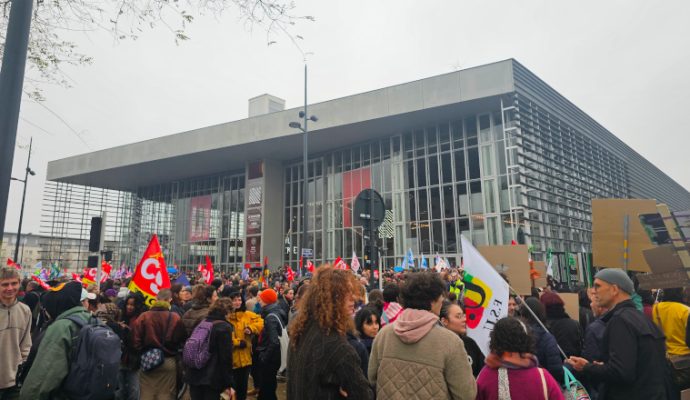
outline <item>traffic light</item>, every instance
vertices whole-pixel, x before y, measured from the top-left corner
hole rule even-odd
[[[100,250],[100,245],[102,222],[102,217],[92,217],[91,221],[91,225],[89,243],[89,248],[88,248],[90,252],[96,252]]]

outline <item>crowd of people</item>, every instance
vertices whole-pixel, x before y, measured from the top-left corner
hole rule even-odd
[[[679,399],[680,391],[690,387],[690,310],[682,287],[655,292],[639,290],[628,274],[618,269],[599,270],[590,289],[581,289],[579,316],[568,315],[563,300],[556,291],[534,289],[530,297],[510,296],[507,316],[494,323],[486,355],[467,331],[462,270],[386,273],[382,291],[372,286],[369,277],[323,265],[314,273],[289,281],[280,272],[261,278],[272,287],[237,273],[200,284],[201,277],[192,277],[189,287],[178,283],[159,291],[154,301],[127,289],[128,281],[108,280],[100,288],[75,281],[50,282],[49,291],[30,280],[22,280],[16,268],[0,268],[0,399],[236,399],[277,399],[278,381],[284,381],[288,399],[498,399],[583,399],[584,389],[572,384],[580,381],[591,399]]]

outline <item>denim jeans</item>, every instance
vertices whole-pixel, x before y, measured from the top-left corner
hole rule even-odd
[[[140,392],[139,387],[139,377],[137,371],[126,368],[120,368],[118,376],[118,380],[119,386],[116,395],[116,400],[138,400]]]

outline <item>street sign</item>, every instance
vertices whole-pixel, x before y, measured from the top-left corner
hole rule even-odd
[[[304,257],[311,258],[313,255],[313,249],[309,248],[303,248],[302,251],[302,257]]]

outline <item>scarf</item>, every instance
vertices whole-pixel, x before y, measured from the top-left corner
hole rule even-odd
[[[151,308],[162,308],[166,310],[170,310],[171,308],[171,303],[166,301],[163,301],[155,300],[153,303]]]
[[[503,368],[510,369],[529,369],[538,366],[538,362],[537,358],[534,354],[528,353],[505,352],[500,356],[493,352],[492,352],[486,357],[485,364],[493,369]]]

